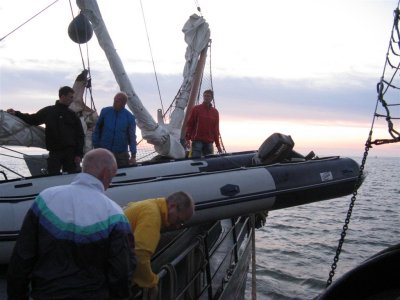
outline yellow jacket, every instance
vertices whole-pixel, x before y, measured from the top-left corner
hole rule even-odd
[[[163,226],[168,226],[168,213],[167,204],[165,198],[158,198],[154,199],[149,199],[137,202],[130,202],[124,212],[130,222],[131,228],[135,238],[135,253],[137,257],[137,265],[134,273],[133,280],[137,285],[143,288],[151,288],[157,285],[159,278],[152,270],[150,260],[156,249],[160,239],[160,231]]]

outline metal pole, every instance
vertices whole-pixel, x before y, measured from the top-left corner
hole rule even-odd
[[[255,300],[257,299],[256,288],[256,257],[255,238],[255,214],[252,214],[251,217],[251,226],[252,234],[251,232],[252,244],[252,299]]]

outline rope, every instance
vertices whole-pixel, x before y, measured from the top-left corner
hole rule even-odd
[[[252,241],[252,299],[255,300],[257,299],[256,286],[256,255],[255,236],[255,214],[252,214],[251,217],[251,223],[252,237],[251,235]]]
[[[82,62],[83,68],[84,69],[86,69],[84,60],[82,51],[81,47],[82,46],[78,43],[79,50]],[[75,16],[73,10],[71,0],[69,0],[70,10],[71,10],[72,20],[74,20]],[[77,28],[75,25],[75,31],[78,37],[78,35]]]
[[[21,160],[25,160],[21,157],[19,157],[15,156],[2,153],[0,153],[1,156],[13,158]]]
[[[16,175],[22,177],[20,178],[24,178],[26,177],[22,175],[3,165],[4,164],[0,164],[0,168],[1,167]],[[6,177],[4,172],[0,172],[5,176]]]
[[[198,0],[194,0],[198,13],[199,11],[200,16],[202,16],[201,9],[200,5],[199,4]]]
[[[385,62],[380,82],[377,85],[377,91],[378,95],[371,127],[371,133],[374,126],[375,120],[380,117],[385,117],[388,128],[388,133],[393,138],[377,139],[373,141],[369,140],[369,146],[374,145],[379,145],[400,142],[400,132],[394,128],[393,119],[399,119],[399,117],[392,117],[390,111],[390,107],[396,106],[400,105],[399,103],[390,103],[384,98],[389,89],[400,89],[394,82],[397,77],[398,72],[400,68],[400,60],[397,65],[393,64],[390,58],[390,55],[399,56],[394,49],[392,45],[396,44],[398,49],[400,46],[400,34],[399,25],[400,17],[399,2],[397,7],[394,11],[394,20],[390,36],[388,48],[386,54]],[[387,66],[390,66],[393,71],[389,80],[384,78],[387,71]],[[378,104],[380,103],[386,114],[378,114]]]
[[[95,111],[96,111],[95,103],[94,101],[92,88],[91,79],[90,59],[88,42],[85,43],[86,47],[86,53],[87,67],[86,67],[82,49],[81,44],[78,44],[80,56],[81,58],[83,70],[87,70],[88,72],[87,82],[84,101],[86,106],[87,106],[87,99],[88,95],[87,91],[89,91],[90,101],[90,108]],[[69,0],[69,3],[71,12],[72,20],[75,18],[72,5],[71,0]],[[77,31],[77,26],[75,29]],[[79,34],[76,32],[77,36]]]
[[[212,41],[210,38],[209,45],[209,64],[210,82],[211,88],[214,92],[214,96],[213,103],[214,101],[214,106],[216,109],[215,97],[215,93],[213,83],[212,65],[212,50],[211,43],[212,45]],[[226,153],[226,151],[221,134],[220,133],[219,138],[220,143],[223,153]]]
[[[50,4],[40,11],[17,27],[7,34],[0,39],[0,42],[4,40],[7,37],[16,31],[29,22],[43,12],[53,5],[60,0],[56,0]]]
[[[40,159],[34,156],[30,155],[29,155],[19,151],[3,146],[0,146],[0,148],[2,148],[9,151],[19,154],[24,155],[27,157],[29,157],[33,159]],[[4,155],[6,154],[1,154]],[[22,159],[24,158],[19,158]]]
[[[143,20],[146,32],[147,39],[150,53],[153,67],[156,83],[159,95],[161,106],[161,108],[164,115],[164,110],[162,98],[161,94],[160,89],[158,78],[155,66],[154,58],[153,55],[150,41],[149,34],[147,27],[144,11],[142,3],[142,0],[140,0],[140,2],[142,13]]]

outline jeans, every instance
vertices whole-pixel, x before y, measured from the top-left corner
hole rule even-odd
[[[208,155],[213,154],[213,142],[209,143],[198,141],[192,141],[192,150],[191,157],[194,158],[199,158],[199,157]]]

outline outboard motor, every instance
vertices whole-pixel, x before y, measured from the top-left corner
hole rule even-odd
[[[295,144],[290,135],[286,135],[279,133],[274,133],[263,142],[263,144],[259,147],[258,152],[253,159],[257,164],[270,164],[280,162],[285,159],[291,156],[294,145]]]

